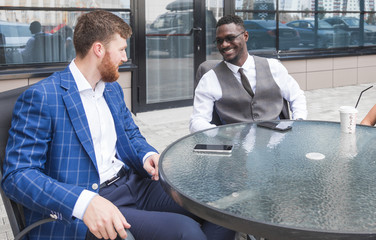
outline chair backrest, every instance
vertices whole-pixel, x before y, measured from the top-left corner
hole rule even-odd
[[[204,74],[219,64],[222,60],[207,60],[202,63],[199,66],[196,73],[194,85],[194,89],[196,88],[200,80]],[[287,100],[283,99],[283,107],[281,112],[279,116],[280,119],[289,119],[291,118],[289,104]],[[213,109],[213,114],[211,123],[217,125],[222,125],[222,123],[215,109]]]
[[[7,142],[8,136],[8,132],[11,126],[12,112],[16,101],[20,94],[26,90],[30,86],[26,86],[20,88],[0,93],[0,107],[1,111],[0,118],[0,165],[1,163],[0,179],[2,179],[2,169],[5,153],[5,149]],[[0,191],[4,206],[7,213],[10,224],[14,235],[21,231],[20,230],[24,228],[25,224],[23,218],[22,208],[21,208],[15,203],[6,197],[3,191],[0,186]]]
[[[220,60],[207,60],[205,61],[199,65],[199,66],[196,73],[194,85],[194,90],[197,86],[197,85],[204,74],[213,68],[222,61]]]
[[[199,82],[203,75],[213,68],[221,62],[221,60],[207,60],[202,63],[199,66],[196,73],[194,85],[194,88],[195,90]],[[212,120],[210,123],[215,125],[217,126],[222,125],[222,121],[220,120],[219,116],[216,111],[214,105],[212,116]]]

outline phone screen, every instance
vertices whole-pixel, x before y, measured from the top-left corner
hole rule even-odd
[[[212,144],[211,144],[198,144],[194,147],[193,151],[197,152],[210,153],[224,153],[228,154],[232,152],[233,146],[231,145]]]

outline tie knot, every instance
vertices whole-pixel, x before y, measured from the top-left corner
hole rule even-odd
[[[239,68],[239,70],[238,70],[240,74],[244,74],[244,69],[243,68]]]

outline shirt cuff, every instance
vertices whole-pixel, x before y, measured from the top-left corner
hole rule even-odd
[[[72,215],[77,218],[81,220],[83,220],[83,217],[86,210],[93,197],[94,197],[99,194],[96,193],[85,189],[85,190],[82,191],[74,207]]]
[[[159,153],[153,152],[149,152],[146,154],[145,155],[143,158],[143,164],[144,164],[147,158],[152,155],[157,154]]]

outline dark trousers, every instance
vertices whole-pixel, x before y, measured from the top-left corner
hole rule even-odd
[[[193,240],[234,240],[235,232],[203,220],[199,218],[182,208],[169,197],[163,189],[159,181],[155,181],[143,178],[129,171],[127,175],[121,178],[113,184],[100,189],[99,194],[116,205],[123,214],[128,222],[131,226],[130,231],[136,240],[181,240],[186,239]],[[88,230],[87,239],[97,239]]]

